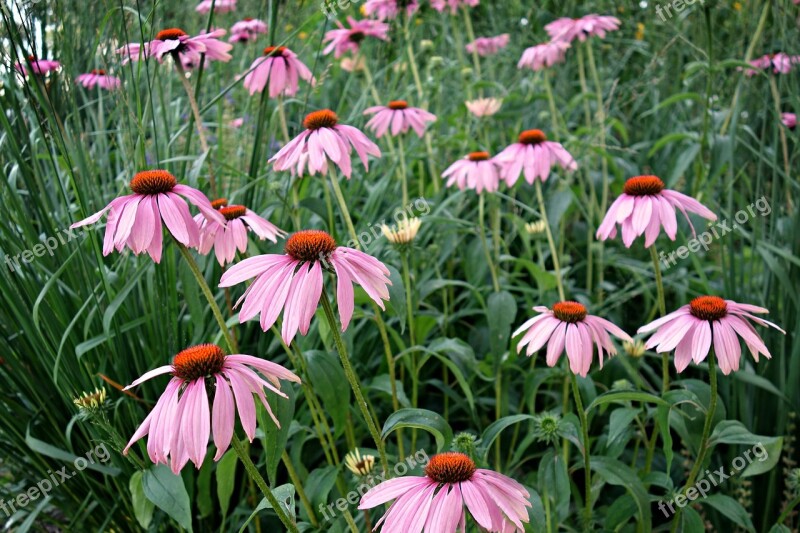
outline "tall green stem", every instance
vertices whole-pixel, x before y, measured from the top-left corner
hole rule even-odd
[[[584,467],[585,472],[584,489],[585,499],[584,518],[585,528],[589,528],[591,521],[592,508],[591,493],[590,445],[588,431],[588,423],[577,382],[577,376],[570,372],[573,394],[580,421],[582,434]]]
[[[350,214],[347,204],[345,200],[336,175],[335,172],[331,172],[330,175],[331,185],[340,208],[345,222],[345,224],[352,239],[357,243],[359,242]]]
[[[555,272],[558,292],[561,301],[565,300],[565,293],[563,285],[560,263],[558,256],[558,252],[556,248],[547,214],[540,180],[536,179],[535,186],[539,207],[541,217],[545,224],[546,235],[550,249]]]
[[[709,352],[708,361],[708,365],[710,385],[710,399],[709,406],[706,416],[701,439],[696,460],[690,472],[688,479],[680,493],[683,494],[694,485],[698,475],[702,468],[708,448],[708,442],[715,414],[717,402],[717,382],[715,354],[713,350]],[[671,530],[673,532],[677,531],[683,508],[679,508],[672,525]]]
[[[281,457],[287,470],[289,477],[297,492],[303,506],[309,516],[310,521],[315,528],[319,526],[318,520],[315,514],[314,509],[309,500],[306,494],[302,484],[297,474],[291,459],[287,452],[284,450]]]
[[[486,235],[485,224],[485,197],[482,192],[479,196],[479,222],[480,236],[488,265],[492,279],[494,289],[495,293],[500,291],[500,287],[495,265]]]
[[[405,160],[405,155],[404,140],[401,134],[398,138],[399,171],[400,175],[402,191],[402,204],[404,208],[408,205],[408,181],[407,170]]]
[[[230,331],[227,326],[219,307],[204,277],[192,255],[186,247],[176,240],[176,244],[189,267],[210,307],[213,314],[224,336],[230,354],[234,354],[238,352],[237,344]]]
[[[665,294],[662,275],[656,247],[655,244],[649,248],[654,269],[659,312],[662,317],[666,315]],[[662,394],[666,393],[669,389],[670,380],[669,369],[669,357],[667,352],[662,355]]]
[[[247,451],[235,435],[231,442],[234,451],[242,462],[249,477],[254,481],[270,504],[280,520],[289,532],[296,533],[300,533],[296,525],[285,512],[283,508],[261,475],[249,456]]]
[[[180,80],[187,94],[198,134],[202,150],[206,154],[206,158],[210,161],[210,149],[203,127],[202,120],[193,87],[187,78],[180,59],[174,58],[174,63]],[[213,197],[219,197],[212,166],[209,161],[208,168],[209,182]]]
[[[346,377],[354,394],[359,409],[373,439],[379,454],[382,466],[387,476],[390,472],[384,444],[380,436],[376,423],[364,398],[358,378],[350,362],[348,354],[342,338],[341,337],[340,330],[331,305],[326,292],[323,289],[321,301],[335,344],[341,360]]]

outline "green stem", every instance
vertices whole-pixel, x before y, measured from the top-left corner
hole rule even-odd
[[[541,218],[545,223],[546,234],[551,253],[553,263],[556,276],[557,285],[560,301],[565,301],[565,296],[559,259],[546,211],[544,199],[542,191],[541,181],[537,179],[535,185]]]
[[[688,479],[680,493],[683,494],[694,485],[698,475],[702,468],[708,448],[708,442],[716,409],[717,401],[717,382],[715,354],[713,350],[709,353],[708,360],[708,366],[710,385],[710,399],[709,406],[706,416],[701,439],[696,460],[690,472]],[[680,522],[682,512],[682,508],[680,508],[674,519],[671,530],[673,532],[677,531],[677,527]]]
[[[216,320],[224,336],[230,354],[238,353],[238,348],[236,342],[226,324],[219,307],[204,277],[192,255],[186,247],[176,240],[177,246],[187,263],[209,305]]]
[[[281,457],[287,470],[289,477],[297,492],[303,506],[309,516],[309,519],[314,527],[318,527],[319,524],[313,508],[307,496],[294,467],[290,457],[286,451],[284,450]]]
[[[186,76],[180,60],[176,57],[173,62],[174,62],[179,78],[187,94],[198,134],[202,150],[206,155],[208,166],[209,181],[211,192],[214,197],[218,197],[218,193],[215,179],[210,159],[211,157],[209,145],[203,129],[203,124],[194,90]]]
[[[591,481],[590,458],[590,446],[588,432],[588,422],[581,398],[577,382],[577,376],[571,373],[571,377],[573,394],[580,421],[581,426],[583,446],[584,448],[583,453],[585,476],[584,484],[585,502],[584,517],[585,527],[588,528],[591,522],[592,505],[591,498]]]
[[[413,349],[410,353],[411,364],[412,392],[411,403],[413,408],[417,408],[418,402],[419,380],[419,374],[417,354],[413,347],[416,347],[416,341],[414,323],[413,298],[413,293],[411,285],[410,271],[408,255],[405,250],[401,252],[402,275],[406,294],[406,306],[410,345]],[[417,431],[415,427],[412,431],[411,444],[412,450],[416,448]]]
[[[485,223],[485,207],[484,209],[485,198],[484,194],[479,194],[479,222],[480,236],[483,246],[487,262],[492,279],[494,290],[496,292],[500,292],[500,287],[497,274],[496,269],[488,243],[486,236]]]
[[[398,151],[400,167],[399,168],[402,190],[402,202],[403,207],[408,206],[408,181],[407,170],[405,160],[404,138],[401,134],[398,138]]]
[[[656,247],[655,244],[649,248],[654,269],[659,313],[662,317],[666,315],[665,294],[662,275]],[[667,352],[662,355],[662,394],[666,393],[669,389],[670,380],[669,369],[669,357]]]
[[[463,6],[462,9],[464,17],[465,25],[468,38],[471,42],[475,42],[475,36],[471,20],[470,12],[466,6]],[[477,81],[480,81],[482,77],[479,57],[476,48],[473,48],[472,57]],[[483,96],[482,89],[479,90],[479,96]]]
[[[384,444],[380,436],[377,426],[364,397],[361,388],[358,378],[350,362],[348,354],[339,330],[339,326],[337,322],[330,302],[326,292],[323,290],[321,301],[335,344],[341,360],[346,377],[352,389],[359,409],[371,435],[378,451],[383,469],[388,477],[390,470]]]
[[[232,447],[244,466],[250,479],[254,481],[270,504],[280,520],[289,532],[295,533],[299,533],[297,526],[284,511],[283,508],[267,484],[250,458],[247,451],[235,435],[231,442]]]
[[[338,181],[338,177],[336,176],[335,172],[331,172],[330,175],[331,185],[340,208],[348,231],[352,239],[357,243],[359,242],[350,214],[349,210]]]

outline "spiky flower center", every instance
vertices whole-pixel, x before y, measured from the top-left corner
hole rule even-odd
[[[332,111],[328,109],[324,109],[309,113],[305,118],[303,124],[306,129],[311,130],[315,130],[323,128],[334,128],[338,123],[338,116]]]
[[[28,61],[32,63],[37,61],[37,59],[35,55],[30,55],[28,56],[27,57]]]
[[[360,31],[353,31],[349,36],[349,40],[357,44],[364,40],[366,36],[364,32]]]
[[[690,302],[690,313],[694,316],[700,319],[710,321],[719,320],[727,315],[727,305],[724,299],[716,296],[701,296],[694,299]]]
[[[282,46],[269,46],[263,49],[263,56],[284,56],[284,52],[286,51],[286,47]]]
[[[169,192],[177,185],[177,180],[172,174],[164,170],[150,170],[137,173],[130,182],[130,188],[135,194],[152,195]]]
[[[336,241],[327,232],[319,230],[303,230],[294,234],[286,241],[285,248],[285,253],[297,261],[310,262],[321,260],[326,260],[337,247]]]
[[[641,176],[633,177],[627,180],[624,186],[624,193],[633,196],[650,196],[659,194],[665,187],[663,181],[658,177],[650,175]]]
[[[222,208],[227,206],[229,202],[226,198],[220,198],[212,201],[211,204],[213,208],[218,210]]]
[[[154,39],[163,41],[168,40],[175,40],[188,34],[179,28],[169,28],[159,31]]]
[[[243,20],[246,22],[249,22],[255,19],[252,18],[250,17],[245,17]]]
[[[527,130],[520,133],[518,139],[520,143],[528,145],[536,145],[544,142],[548,139],[542,130],[536,129],[530,129],[532,130]]]
[[[188,348],[178,353],[173,360],[173,374],[177,377],[184,381],[189,382],[202,378],[215,375],[222,371],[226,356],[220,347],[213,344],[203,344]]]
[[[479,161],[484,161],[489,159],[490,155],[488,152],[482,151],[474,152],[467,155],[469,160],[474,162]]]
[[[233,206],[221,207],[219,210],[220,214],[222,214],[228,221],[233,220],[245,215],[246,211],[246,207],[238,205],[231,205]]]
[[[395,100],[389,102],[387,107],[392,110],[402,110],[407,109],[408,105],[407,101],[403,100]]]
[[[476,466],[470,457],[465,454],[457,452],[446,452],[432,456],[424,471],[426,476],[437,483],[457,483],[469,480],[476,470]]]
[[[91,72],[91,74],[96,75],[105,75],[106,73],[107,72],[103,69],[93,69]]]
[[[553,314],[560,320],[564,322],[573,323],[581,322],[587,315],[587,310],[585,306],[575,301],[563,301],[553,305],[552,310]]]

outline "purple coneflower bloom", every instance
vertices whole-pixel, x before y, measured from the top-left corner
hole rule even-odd
[[[136,441],[148,435],[147,451],[152,463],[168,464],[174,473],[178,474],[190,459],[199,470],[205,458],[209,437],[212,436],[217,450],[214,460],[218,461],[228,448],[233,437],[237,410],[245,433],[250,442],[254,441],[256,428],[256,408],[253,395],[257,395],[275,424],[281,426],[264,394],[264,388],[284,398],[288,397],[280,391],[280,379],[301,383],[300,378],[282,366],[266,360],[243,354],[225,355],[221,348],[212,344],[204,344],[185,349],[176,355],[172,364],[154,369],[144,374],[125,389],[129,389],[157,376],[168,374],[173,376],[154,407],[134,434],[123,451],[124,455]],[[213,400],[209,402],[210,389],[214,390]],[[214,387],[207,385],[213,381]]]
[[[496,156],[495,160],[501,167],[500,175],[506,182],[508,186],[512,187],[523,173],[527,182],[533,185],[535,178],[545,182],[549,176],[552,167],[557,164],[566,170],[575,171],[578,167],[574,159],[561,144],[553,141],[548,141],[545,134],[539,129],[525,130],[519,135],[518,142],[509,146]]]
[[[296,54],[287,48],[270,46],[264,49],[263,56],[254,61],[244,79],[244,87],[249,90],[251,95],[263,91],[269,81],[269,98],[275,98],[280,95],[293,96],[297,94],[298,88],[298,80],[302,79],[314,86],[315,80],[309,68],[297,58]]]
[[[436,121],[436,116],[425,110],[413,107],[409,107],[407,102],[403,100],[389,101],[388,106],[374,106],[365,110],[364,114],[370,114],[375,115],[367,122],[366,127],[374,132],[376,137],[380,138],[389,131],[393,137],[406,132],[412,128],[419,137],[423,136],[428,122]]]
[[[322,42],[330,42],[322,52],[327,55],[333,50],[335,58],[339,58],[346,52],[358,53],[362,41],[367,37],[372,37],[383,40],[388,40],[388,35],[389,25],[383,22],[367,19],[358,21],[352,17],[348,17],[347,20],[351,28],[345,28],[341,22],[337,21],[338,29],[331,30],[326,33]]]
[[[76,77],[76,82],[86,88],[91,89],[97,86],[106,90],[113,90],[119,88],[121,84],[120,78],[107,74],[105,70],[100,69],[96,69],[88,73],[82,74]]]
[[[479,194],[485,190],[489,192],[497,191],[500,180],[497,166],[490,156],[488,152],[472,152],[464,158],[457,161],[444,171],[442,177],[447,179],[447,186],[456,185],[460,190],[473,189]]]

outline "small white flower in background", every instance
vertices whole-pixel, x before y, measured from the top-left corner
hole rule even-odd
[[[391,228],[386,225],[382,225],[381,229],[385,237],[393,244],[408,244],[414,240],[421,226],[421,220],[415,217],[407,219],[405,219],[399,222],[396,227]]]

